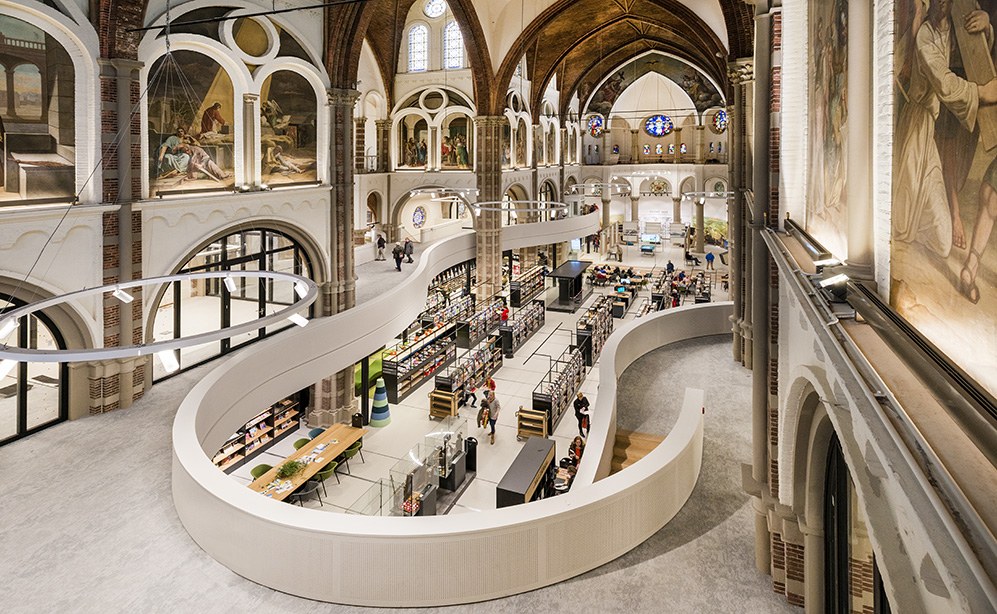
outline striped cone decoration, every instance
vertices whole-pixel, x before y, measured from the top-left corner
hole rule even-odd
[[[373,399],[372,410],[369,425],[373,427],[383,427],[389,425],[391,420],[384,379],[379,377],[376,381],[375,391]]]

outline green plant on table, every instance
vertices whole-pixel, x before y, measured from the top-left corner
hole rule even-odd
[[[296,460],[292,460],[284,463],[279,467],[276,475],[280,479],[287,479],[292,477],[302,471],[305,467],[305,463]]]

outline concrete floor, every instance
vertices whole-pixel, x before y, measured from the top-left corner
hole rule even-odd
[[[131,409],[62,424],[0,448],[0,541],[4,546],[0,574],[5,581],[4,612],[172,612],[176,611],[359,612],[365,609],[317,603],[279,593],[240,578],[203,553],[188,537],[175,514],[170,493],[171,429],[175,410],[192,385],[214,367],[206,365],[158,384]],[[589,573],[554,586],[500,600],[443,610],[485,612],[530,611],[565,612],[799,612],[771,591],[771,579],[754,569],[751,501],[740,490],[740,464],[750,460],[750,373],[731,361],[729,339],[722,337],[691,341],[657,350],[637,361],[621,378],[620,427],[666,434],[673,424],[686,387],[706,389],[706,441],[702,474],[690,500],[673,521],[635,550]],[[390,263],[376,262],[359,268],[358,299],[367,300],[399,275]]]

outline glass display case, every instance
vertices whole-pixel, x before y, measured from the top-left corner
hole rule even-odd
[[[400,485],[394,483],[387,479],[382,478],[371,486],[356,502],[347,509],[347,513],[359,515],[374,516],[402,516],[403,490]]]
[[[388,480],[392,489],[401,488],[399,516],[436,515],[436,492],[438,488],[438,477],[435,472],[438,452],[422,444],[418,444],[390,468]]]
[[[468,434],[468,426],[467,419],[459,416],[452,416],[441,421],[434,431],[426,435],[424,446],[429,452],[429,461],[432,465],[435,459],[434,471],[442,482],[450,477],[455,468],[454,466],[464,453],[464,442]]]

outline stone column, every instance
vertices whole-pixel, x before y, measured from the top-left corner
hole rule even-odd
[[[639,159],[639,137],[640,131],[636,129],[631,129],[631,163],[636,164]]]
[[[874,256],[873,227],[872,140],[873,124],[872,93],[872,3],[865,0],[848,0],[847,103],[848,116],[847,127],[846,161],[847,181],[846,185],[847,221],[847,261],[849,275],[855,278],[872,280]]]
[[[242,153],[242,184],[257,187],[261,184],[257,171],[257,149],[256,145],[260,114],[259,107],[259,94],[243,94],[242,115],[243,119],[242,124],[243,142]]]
[[[729,78],[734,90],[730,130],[732,147],[731,170],[731,189],[734,194],[728,214],[729,219],[730,277],[730,292],[735,307],[732,317],[733,341],[732,350],[734,359],[743,363],[745,338],[743,334],[744,314],[744,279],[745,261],[744,256],[745,216],[746,208],[744,190],[747,185],[747,174],[750,162],[747,150],[749,146],[747,136],[749,118],[748,107],[748,96],[749,84],[754,78],[754,66],[752,58],[743,58],[729,65],[728,70]]]
[[[476,134],[476,174],[479,193],[478,200],[482,202],[496,202],[502,200],[501,137],[503,125],[507,123],[505,116],[481,116],[475,118]],[[500,291],[502,278],[501,213],[497,211],[483,211],[478,215],[476,231],[476,252],[479,302],[488,298]]]
[[[600,245],[600,253],[604,253],[608,250],[612,235],[612,231],[610,219],[610,210],[612,199],[611,195],[603,194],[601,197],[601,207],[602,227]]]
[[[426,167],[428,172],[439,171],[442,166],[441,152],[441,148],[440,144],[441,140],[439,129],[435,126],[429,126],[429,138],[427,142]]]
[[[15,97],[14,93],[15,91],[14,76],[14,71],[8,68],[5,72],[6,78],[6,96],[7,110],[6,115],[10,118],[16,118]]]
[[[697,125],[694,129],[695,138],[694,141],[695,164],[706,164],[706,126],[702,125]]]
[[[705,201],[705,197],[698,197],[695,201],[695,223],[696,231],[694,252],[699,253],[704,253],[705,249],[705,221],[704,217]]]
[[[329,248],[331,260],[331,278],[321,285],[320,304],[316,309],[317,315],[330,316],[354,307],[356,298],[353,250],[353,127],[353,109],[360,92],[350,89],[332,89],[327,93],[331,122],[330,148],[331,170]],[[313,388],[313,406],[308,410],[307,423],[312,426],[327,427],[334,423],[348,421],[355,408],[354,389],[354,371],[352,365],[318,383]]]
[[[376,132],[376,147],[377,163],[376,168],[378,173],[388,172],[391,167],[390,162],[391,120],[375,120]]]
[[[640,195],[635,195],[631,194],[630,198],[631,202],[630,215],[630,221],[635,222],[639,222],[640,217],[639,212]]]
[[[675,145],[675,150],[674,163],[683,163],[685,156],[681,153],[682,135],[682,128],[675,127],[674,131]]]
[[[354,119],[354,172],[361,174],[367,172],[366,161],[365,143],[366,135],[366,117],[360,117]]]
[[[563,170],[564,166],[573,162],[572,160],[569,160],[568,152],[570,151],[568,140],[568,133],[567,128],[563,127],[559,129],[560,141],[560,146],[558,147],[559,155],[559,163]],[[561,183],[563,187],[563,180]]]
[[[681,195],[672,197],[673,205],[673,223],[682,223],[682,209],[681,205],[682,201],[682,196]]]

